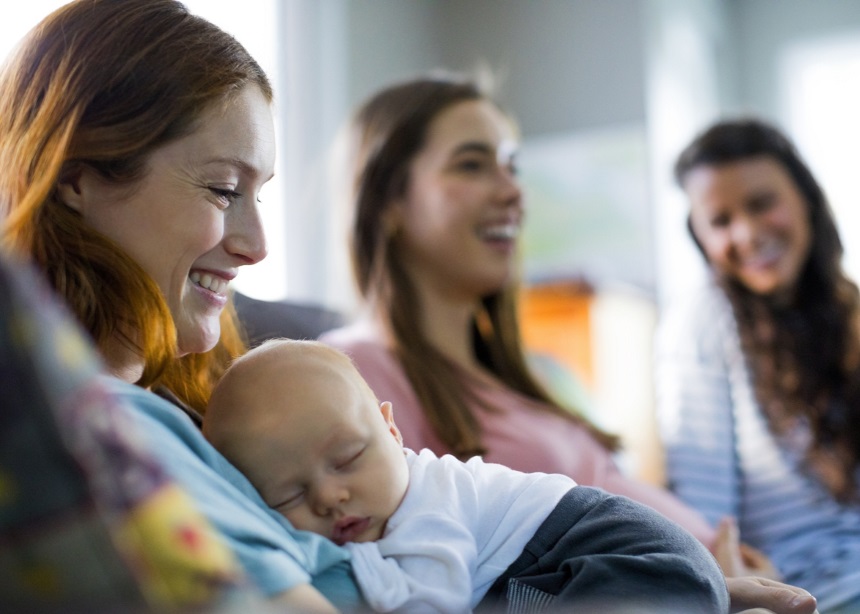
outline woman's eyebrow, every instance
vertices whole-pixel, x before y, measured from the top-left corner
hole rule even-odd
[[[508,140],[504,140],[497,145],[492,144],[486,141],[468,141],[461,144],[456,147],[452,155],[454,156],[466,153],[475,153],[492,157],[496,159],[501,163],[509,163],[517,156],[517,148],[514,142]]]
[[[481,141],[468,141],[457,146],[453,153],[456,154],[473,152],[495,156],[495,147],[491,146],[489,143]]]
[[[215,157],[204,160],[204,165],[208,165],[219,164],[231,166],[239,169],[241,173],[255,178],[261,175],[261,171],[252,165],[241,159],[230,157]],[[267,180],[272,178],[273,174]]]

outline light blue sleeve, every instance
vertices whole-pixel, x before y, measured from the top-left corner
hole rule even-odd
[[[666,452],[666,468],[670,488],[684,501],[699,511],[715,526],[725,515],[737,516],[739,512],[739,472],[735,438],[733,383],[725,344],[733,334],[730,308],[713,288],[665,312],[657,332],[655,368],[657,404],[661,435]]]
[[[207,442],[199,430],[187,416],[167,401],[135,386],[110,378],[110,385],[125,401],[139,429],[165,470],[193,498],[199,509],[223,535],[249,577],[265,595],[274,596],[299,584],[310,583],[338,607],[346,611],[358,609],[362,602],[351,571],[348,552],[326,539],[308,532],[295,530],[281,515],[267,507],[249,481]]]

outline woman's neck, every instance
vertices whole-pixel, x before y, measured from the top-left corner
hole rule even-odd
[[[446,357],[462,367],[471,370],[479,368],[472,344],[472,327],[478,303],[461,297],[446,296],[427,288],[417,287],[421,307],[421,322],[422,332],[429,343]]]
[[[144,372],[145,362],[139,354],[129,347],[127,343],[120,339],[115,339],[101,348],[102,359],[108,373],[122,380],[133,384],[139,381]]]
[[[423,331],[429,343],[449,359],[462,367],[471,368],[478,366],[474,354],[471,335],[471,327],[474,315],[474,308],[440,308],[432,309],[428,309],[423,318]]]

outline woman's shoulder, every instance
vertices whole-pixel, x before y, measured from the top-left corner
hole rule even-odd
[[[329,330],[319,336],[320,341],[343,351],[350,351],[358,348],[369,351],[383,351],[385,346],[382,335],[377,326],[371,321],[360,319],[340,327]]]
[[[319,338],[320,341],[343,352],[348,355],[364,378],[377,394],[384,392],[388,395],[392,386],[396,384],[400,388],[411,389],[401,365],[396,356],[388,346],[379,327],[372,322],[361,320],[327,332]]]
[[[702,282],[683,293],[679,293],[664,300],[660,308],[659,328],[675,330],[679,328],[686,330],[693,329],[712,328],[716,325],[723,326],[733,321],[731,305],[724,292],[712,281]]]
[[[337,349],[348,355],[362,372],[368,370],[375,372],[382,370],[400,369],[398,361],[386,343],[383,335],[377,326],[371,322],[361,320],[326,332],[319,337],[319,341]]]
[[[657,338],[665,342],[681,339],[697,339],[703,342],[716,342],[723,338],[734,329],[734,318],[729,301],[722,290],[714,282],[704,282],[689,291],[666,300],[660,309],[660,315],[657,327]]]
[[[120,401],[125,410],[134,421],[139,433],[147,439],[149,445],[158,449],[160,458],[171,472],[178,473],[189,466],[190,459],[209,467],[217,473],[225,472],[229,465],[205,439],[199,427],[189,415],[179,406],[158,394],[112,377],[104,376],[104,383]]]
[[[665,300],[661,309],[661,322],[670,322],[681,318],[692,321],[706,320],[725,313],[730,307],[728,300],[724,293],[714,281],[708,280],[701,282],[684,292],[672,296]]]

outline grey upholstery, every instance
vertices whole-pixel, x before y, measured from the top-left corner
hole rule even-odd
[[[250,345],[255,346],[267,339],[278,337],[297,339],[315,339],[322,333],[345,323],[344,315],[336,311],[319,305],[286,301],[269,301],[252,298],[237,292],[234,296],[234,301],[239,318],[247,334]]]

